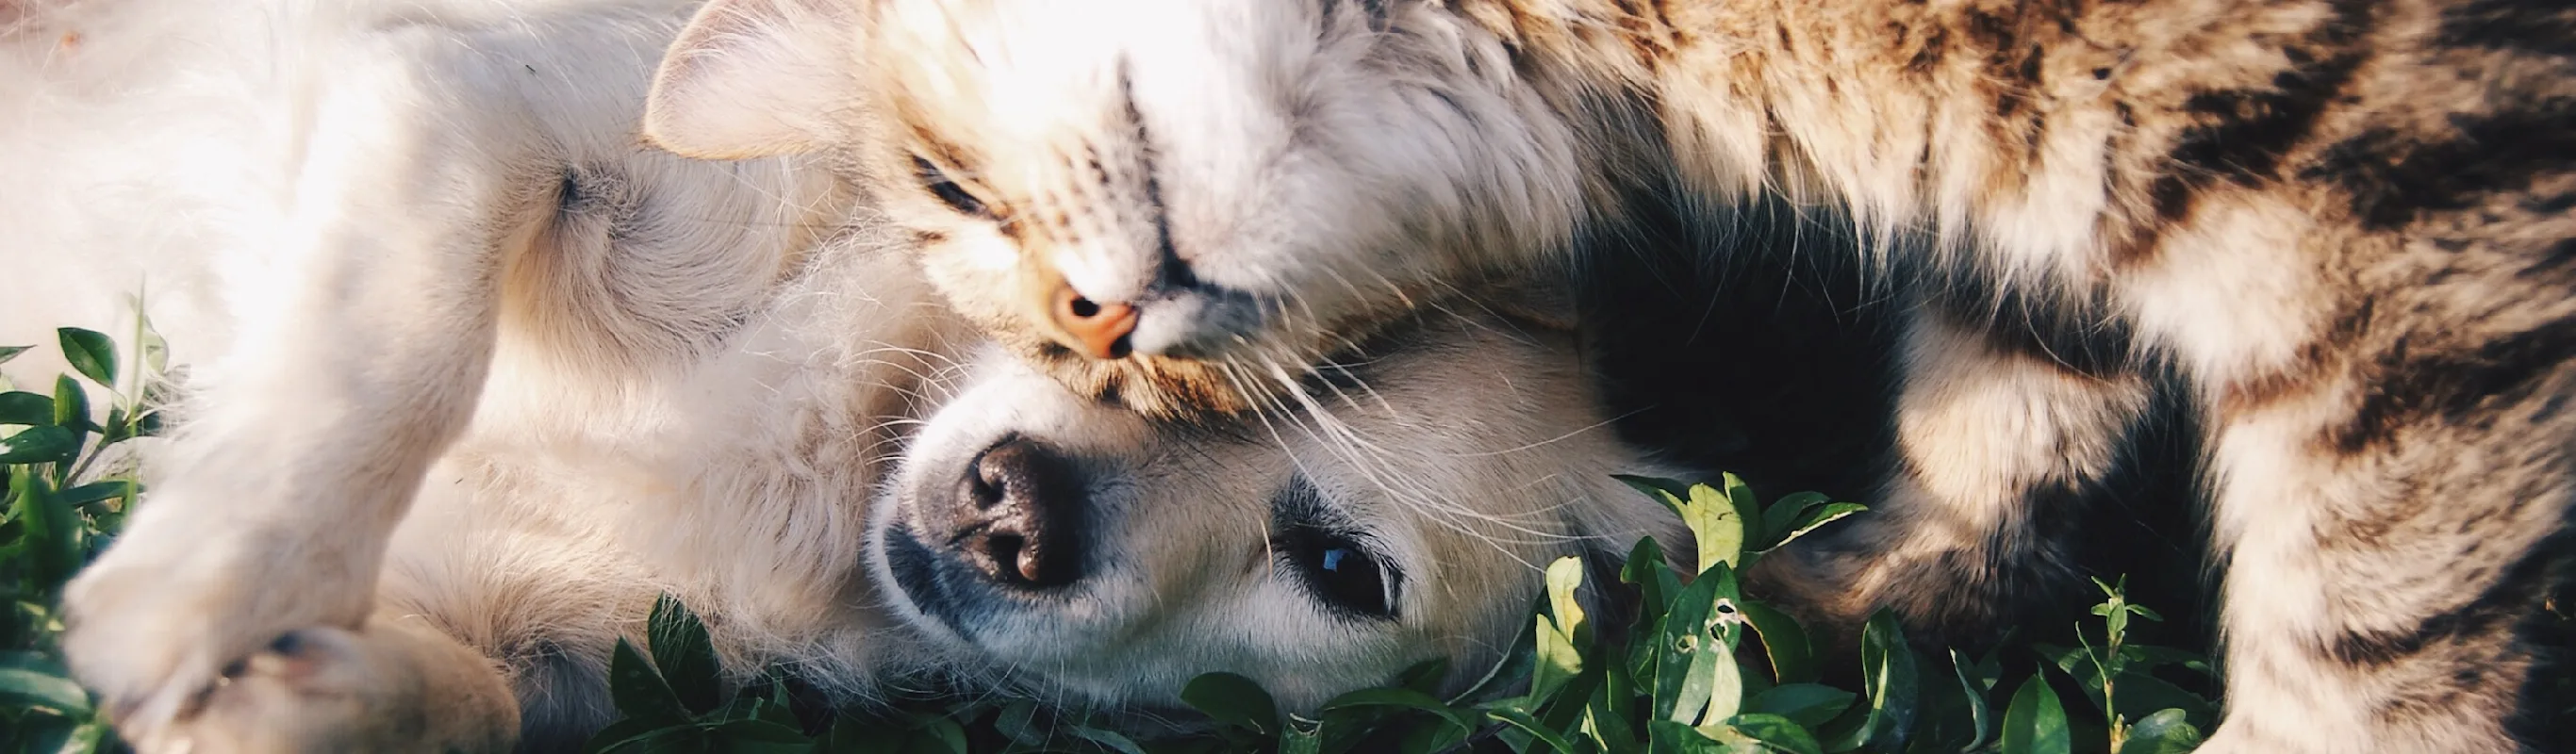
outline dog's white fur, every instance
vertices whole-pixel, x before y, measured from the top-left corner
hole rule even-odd
[[[1167,428],[1097,406],[994,355],[966,368],[973,338],[940,306],[897,242],[823,165],[795,161],[695,162],[641,147],[635,131],[648,73],[689,8],[682,0],[467,0],[311,5],[287,0],[249,8],[113,1],[19,5],[0,36],[1,156],[39,169],[0,179],[7,270],[5,338],[30,341],[55,321],[107,322],[137,286],[188,372],[173,439],[149,453],[151,491],[120,541],[70,588],[65,651],[129,738],[145,751],[491,750],[531,733],[576,736],[604,721],[607,648],[665,591],[701,611],[736,676],[778,663],[848,699],[865,699],[886,677],[928,669],[1086,705],[1171,704],[1182,680],[1209,669],[1250,673],[1298,707],[1436,655],[1469,677],[1522,627],[1539,568],[1559,555],[1613,552],[1651,531],[1682,552],[1673,521],[1605,476],[1646,466],[1607,435],[1564,335],[1487,317],[1437,316],[1375,363],[1353,367],[1365,385],[1316,393],[1242,428]],[[970,629],[924,614],[862,546],[912,524],[981,449],[1008,435],[1048,441],[1084,468],[1096,573],[1052,601],[1030,601]],[[1357,618],[1325,607],[1271,546],[1274,505],[1291,476],[1310,481],[1321,509],[1405,575],[1394,618]],[[45,375],[55,364],[23,359],[12,374]],[[891,474],[915,424],[924,440]]]

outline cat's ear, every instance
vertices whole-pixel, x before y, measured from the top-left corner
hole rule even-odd
[[[736,159],[816,151],[828,145],[840,132],[833,120],[855,100],[859,0],[711,0],[698,10],[671,45],[656,74],[646,105],[643,134],[650,143],[686,157]]]

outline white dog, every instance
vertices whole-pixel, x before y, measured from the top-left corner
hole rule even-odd
[[[1654,469],[1607,434],[1568,336],[1541,321],[1484,314],[1433,314],[1362,349],[1371,355],[1238,426],[1165,426],[1095,403],[984,349],[935,299],[906,250],[825,163],[688,161],[641,146],[635,128],[654,63],[690,9],[681,0],[442,1],[182,10],[156,3],[0,5],[6,48],[0,154],[31,169],[0,179],[7,270],[42,270],[0,291],[13,343],[141,283],[188,373],[175,439],[151,452],[151,492],[120,542],[71,587],[66,652],[143,751],[497,750],[577,741],[610,716],[603,670],[610,647],[666,591],[700,611],[735,677],[778,664],[845,700],[863,702],[886,680],[926,673],[1093,706],[1170,705],[1184,680],[1214,669],[1251,675],[1295,708],[1436,656],[1472,677],[1526,626],[1527,599],[1552,558],[1615,553],[1648,532],[1685,553],[1677,522],[1606,475]]]

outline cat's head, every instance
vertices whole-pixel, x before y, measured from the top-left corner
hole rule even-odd
[[[663,65],[646,121],[650,138],[681,154],[724,158],[799,152],[831,153],[876,190],[881,208],[919,241],[928,274],[955,306],[1016,355],[1081,393],[1156,415],[1269,408],[1320,364],[1417,311],[1470,299],[1559,314],[1555,301],[1526,305],[1526,292],[1490,290],[1564,242],[1595,189],[1582,174],[1590,149],[1514,69],[1526,62],[1483,21],[1447,5],[1405,0],[715,0],[701,10]]]

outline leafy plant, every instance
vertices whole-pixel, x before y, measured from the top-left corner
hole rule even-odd
[[[90,330],[68,327],[57,330],[58,346],[77,375],[59,375],[49,392],[0,391],[0,474],[7,491],[0,494],[0,747],[17,752],[90,752],[116,748],[116,740],[87,694],[70,676],[60,660],[58,637],[63,627],[57,609],[62,585],[109,544],[143,488],[131,467],[108,473],[101,465],[112,447],[159,432],[160,376],[165,367],[165,348],[139,312],[133,352],[121,352],[113,337]],[[22,355],[33,347],[0,347],[0,363]],[[93,409],[102,401],[108,408],[102,421]]]
[[[589,751],[1012,752],[1113,752],[1143,754],[1258,751],[1297,754],[1391,751],[1686,752],[1837,754],[1848,752],[1944,752],[2160,754],[2189,751],[2209,720],[2209,703],[2149,674],[2159,669],[2207,673],[2207,664],[2189,653],[2128,643],[2127,620],[2161,616],[2125,600],[2122,584],[2103,584],[2103,640],[2073,651],[2032,645],[2106,711],[2172,702],[2138,716],[2113,715],[2110,738],[2086,737],[2085,716],[2070,713],[2043,673],[2024,674],[2007,698],[1993,698],[2005,679],[2002,648],[1974,660],[1952,649],[1945,664],[1914,650],[1891,615],[1873,615],[1861,632],[1859,689],[1825,685],[1807,633],[1787,614],[1743,597],[1735,573],[1791,540],[1864,509],[1802,492],[1763,506],[1731,475],[1719,487],[1633,477],[1623,480],[1673,509],[1695,532],[1694,570],[1676,571],[1651,537],[1637,542],[1610,588],[1632,591],[1641,612],[1621,627],[1604,626],[1581,605],[1586,570],[1575,557],[1550,564],[1530,629],[1500,663],[1466,691],[1444,697],[1437,693],[1450,668],[1438,660],[1409,668],[1389,685],[1344,693],[1307,714],[1282,714],[1269,693],[1239,674],[1211,673],[1192,680],[1180,697],[1207,718],[1199,729],[1140,740],[1080,714],[1047,711],[1028,701],[916,699],[869,713],[804,709],[773,675],[722,701],[720,673],[701,624],[673,599],[658,602],[648,628],[648,651],[620,642],[611,672],[619,707],[629,717],[593,738]]]
[[[2131,617],[2161,622],[2162,617],[2153,610],[2127,601],[2125,576],[2116,584],[2093,580],[2106,599],[2090,611],[2103,619],[2101,642],[2095,643],[2079,626],[2080,647],[2072,649],[2042,644],[2033,647],[2082,688],[2086,696],[2107,719],[2107,751],[2123,754],[2174,754],[2194,749],[2201,742],[2202,732],[2215,722],[2216,706],[2210,701],[2152,673],[2160,668],[2209,675],[2210,666],[2195,654],[2128,644],[2127,637]],[[2054,710],[2056,701],[2052,692],[2045,701],[2033,701]],[[2044,723],[2045,710],[2035,710],[2039,720]],[[2064,747],[2032,751],[2069,751]],[[2041,680],[2036,675],[2023,691]],[[2015,707],[2018,712],[2022,701],[2017,693]]]

